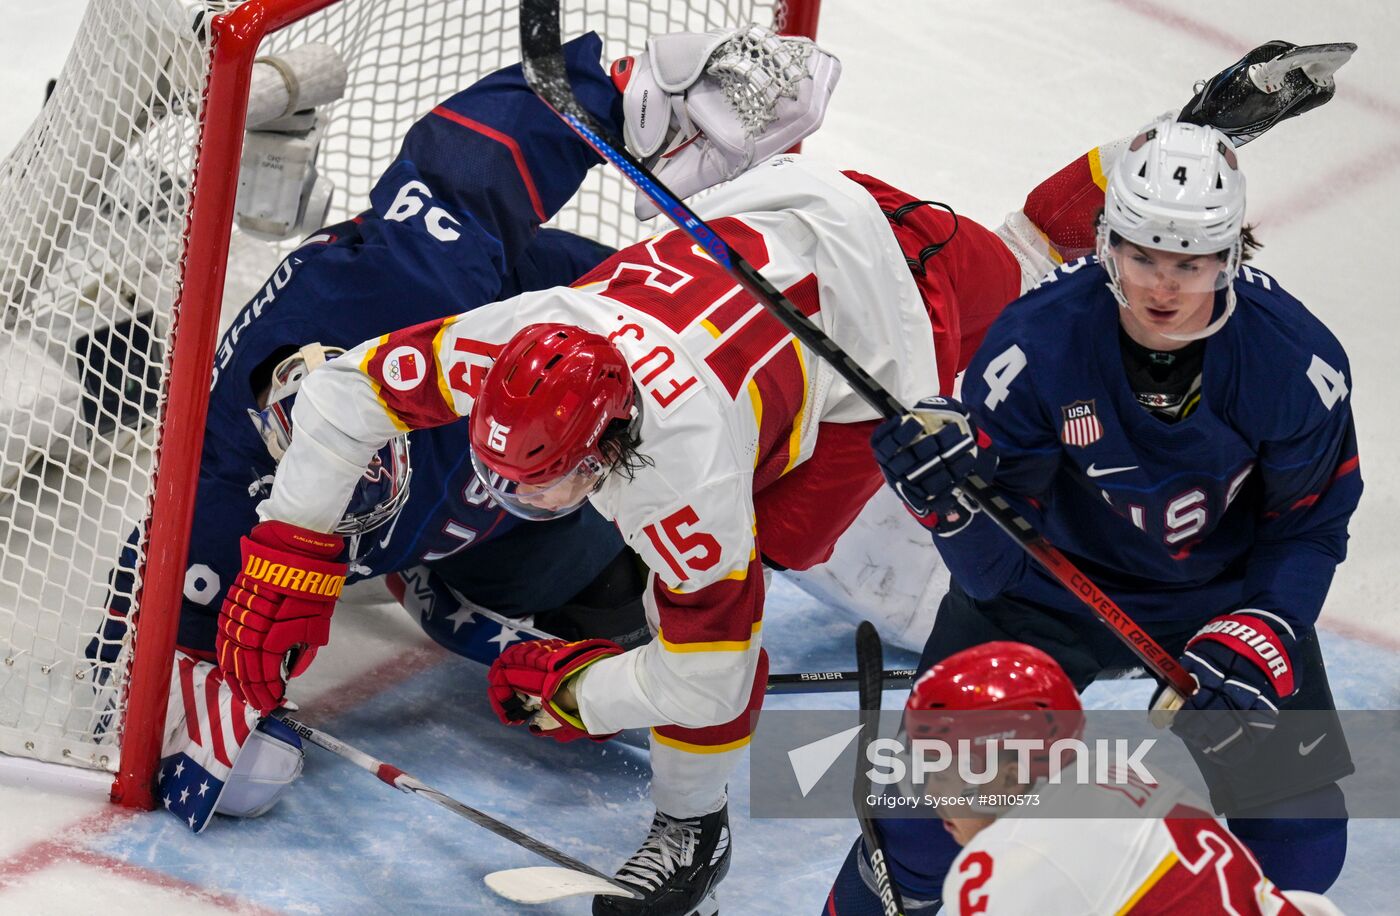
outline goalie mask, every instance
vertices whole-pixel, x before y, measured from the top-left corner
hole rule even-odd
[[[344,515],[333,533],[349,536],[361,535],[384,524],[402,507],[408,497],[411,471],[407,435],[400,435],[391,440],[372,458],[354,491]],[[295,396],[305,375],[324,362],[343,353],[342,349],[312,344],[306,346],[277,364],[272,373],[265,407],[260,410],[249,409],[248,414],[275,461],[280,462],[292,439],[292,409]]]
[[[1165,116],[1142,130],[1134,139],[1108,175],[1103,216],[1098,229],[1097,256],[1109,276],[1109,286],[1121,308],[1132,309],[1128,288],[1150,289],[1168,282],[1191,294],[1224,290],[1224,304],[1203,329],[1191,333],[1163,335],[1176,340],[1202,339],[1221,329],[1237,303],[1232,281],[1241,263],[1246,184],[1232,144],[1225,135],[1212,127],[1181,123]],[[1140,248],[1180,255],[1217,255],[1203,267],[1197,263],[1191,272],[1179,271],[1166,278],[1128,256],[1124,240]]]

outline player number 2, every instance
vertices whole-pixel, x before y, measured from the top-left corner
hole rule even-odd
[[[1027,364],[1026,356],[1018,345],[1014,344],[989,362],[983,374],[983,379],[988,386],[989,390],[984,402],[987,410],[994,410],[1008,396],[1011,383],[1024,369]]]
[[[959,893],[959,912],[965,916],[975,916],[988,912],[989,894],[985,892],[977,894],[992,877],[994,864],[990,855],[985,851],[979,850],[969,854],[959,867],[960,874],[968,876],[961,886]]]

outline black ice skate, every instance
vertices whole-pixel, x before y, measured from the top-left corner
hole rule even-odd
[[[1298,46],[1276,39],[1261,45],[1214,77],[1196,84],[1195,95],[1182,109],[1179,121],[1212,126],[1224,132],[1237,148],[1261,135],[1278,122],[1301,114],[1326,103],[1336,92],[1333,75],[1358,47],[1352,42]]]
[[[615,876],[618,882],[637,889],[644,896],[639,900],[610,896],[594,897],[593,910],[594,916],[711,916],[719,911],[714,891],[727,872],[731,858],[727,805],[719,811],[699,818],[677,819],[657,811],[643,845],[622,867]]]

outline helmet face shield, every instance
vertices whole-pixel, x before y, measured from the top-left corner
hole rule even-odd
[[[1231,259],[1215,253],[1186,257],[1170,252],[1143,248],[1131,243],[1125,242],[1111,247],[1110,253],[1118,280],[1129,299],[1135,298],[1133,293],[1167,295],[1178,292],[1188,294],[1212,293],[1226,288],[1232,275],[1227,266]]]
[[[551,481],[535,484],[527,484],[509,480],[489,468],[474,450],[471,457],[476,475],[490,495],[507,511],[513,515],[530,521],[544,521],[563,517],[579,509],[604,479],[606,468],[595,455],[586,456],[570,471]]]

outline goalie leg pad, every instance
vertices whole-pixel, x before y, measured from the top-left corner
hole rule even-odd
[[[267,716],[250,736],[238,757],[215,807],[215,813],[236,817],[249,818],[261,816],[273,807],[286,789],[300,776],[304,763],[304,751],[300,738],[293,730],[278,719]]]
[[[260,714],[234,695],[219,669],[210,663],[181,652],[174,659],[160,768],[157,778],[157,793],[164,807],[196,833],[202,832],[210,821],[241,752],[255,731]]]

